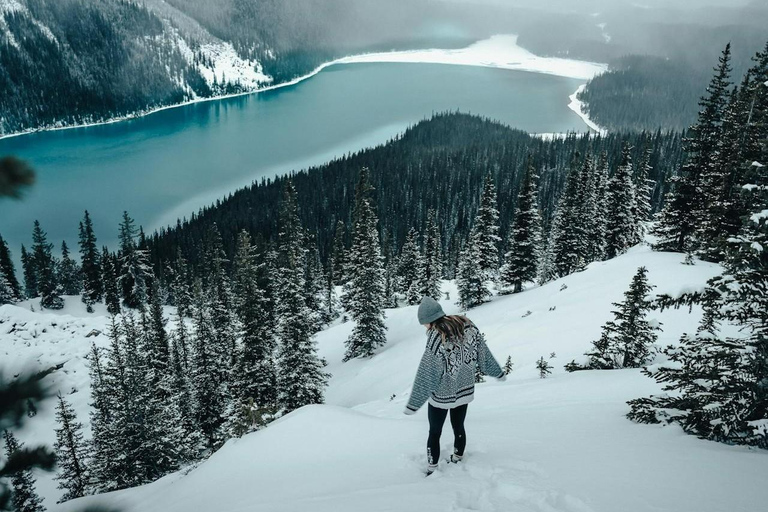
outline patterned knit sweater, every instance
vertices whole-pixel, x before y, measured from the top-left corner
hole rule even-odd
[[[427,344],[416,375],[409,401],[405,413],[415,413],[428,399],[432,406],[444,409],[451,409],[473,401],[476,370],[476,366],[486,375],[505,380],[505,374],[486,345],[484,336],[473,324],[466,326],[463,340],[448,339],[443,343],[441,334],[431,328],[427,333]]]

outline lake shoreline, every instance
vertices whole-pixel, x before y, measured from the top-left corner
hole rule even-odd
[[[493,36],[492,38],[479,41],[466,48],[457,50],[441,49],[431,49],[365,53],[339,58],[322,64],[309,73],[285,82],[250,91],[194,99],[179,103],[152,108],[112,118],[102,121],[61,126],[45,126],[8,134],[0,135],[0,140],[38,133],[86,128],[112,124],[145,117],[159,112],[201,103],[258,94],[296,85],[315,76],[327,68],[336,65],[346,65],[366,63],[410,63],[456,65],[486,67],[585,79],[607,69],[606,64],[538,56],[516,45],[517,35]],[[584,122],[588,127],[600,133],[606,131],[590,120],[576,96],[587,84],[582,84],[576,92],[569,97],[570,102],[569,106]],[[502,49],[499,44],[510,44]]]

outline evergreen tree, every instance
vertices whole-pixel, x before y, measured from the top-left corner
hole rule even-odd
[[[340,220],[337,221],[333,245],[332,261],[330,266],[331,272],[331,281],[333,285],[338,286],[344,284],[345,280],[345,269],[347,264],[346,255],[346,247],[345,242],[346,228],[344,222]]]
[[[193,300],[191,286],[191,273],[187,261],[183,256],[179,248],[175,262],[173,276],[171,287],[175,305],[180,316],[189,317],[193,314],[191,313]]]
[[[62,250],[62,258],[58,263],[57,267],[58,280],[63,294],[68,295],[76,295],[80,294],[82,287],[81,273],[78,265],[75,261],[71,259],[68,247],[65,241],[62,241],[61,252]]]
[[[509,355],[503,367],[504,375],[508,375],[512,372],[513,368],[513,363],[510,356]]]
[[[552,232],[550,237],[552,246],[552,265],[555,276],[562,277],[582,269],[586,263],[586,233],[584,221],[581,215],[583,200],[582,176],[591,174],[591,159],[587,154],[581,169],[577,165],[578,152],[574,159],[567,177],[564,191],[558,203],[557,210],[559,229]]]
[[[121,291],[123,304],[127,307],[133,309],[142,308],[147,302],[148,283],[152,276],[152,271],[149,265],[147,252],[137,246],[136,241],[138,233],[133,220],[127,212],[123,212],[123,219],[120,225],[119,240],[120,247],[119,256],[121,271],[118,278]]]
[[[608,259],[613,258],[627,251],[633,244],[637,243],[636,237],[638,220],[634,217],[636,210],[636,196],[633,167],[631,156],[631,147],[626,143],[623,148],[621,162],[613,177],[608,182],[606,202],[607,200],[608,216],[606,222],[606,235],[605,254]]]
[[[271,408],[277,403],[277,375],[274,357],[275,342],[271,325],[269,321],[265,294],[258,284],[258,266],[250,236],[243,230],[238,237],[237,248],[234,259],[233,287],[235,302],[234,306],[241,328],[240,336],[242,344],[237,361],[234,384],[235,414],[241,416],[236,420],[241,423],[250,417],[253,408]],[[247,426],[238,430],[243,433],[251,429]],[[242,418],[242,412],[249,413]]]
[[[605,249],[608,212],[607,189],[609,178],[609,165],[607,152],[603,151],[599,157],[593,177],[592,186],[594,190],[594,202],[592,230],[587,239],[587,253],[589,261],[599,261],[605,258]]]
[[[223,442],[221,428],[225,421],[224,416],[226,404],[224,393],[219,381],[217,366],[218,362],[214,348],[216,341],[213,331],[210,311],[200,284],[198,284],[195,296],[194,316],[193,320],[194,326],[192,373],[191,386],[194,400],[196,422],[203,434],[206,443],[210,451],[214,450]]]
[[[115,268],[115,258],[109,252],[106,246],[102,249],[101,265],[104,300],[108,313],[112,315],[121,313],[120,298],[120,292],[118,286],[118,280]]]
[[[343,361],[359,357],[371,357],[376,349],[386,343],[384,319],[384,271],[378,232],[378,219],[371,202],[370,192],[372,188],[369,183],[358,185],[358,190],[365,194],[363,198],[356,198],[357,205],[353,228],[353,243],[348,256],[348,282],[345,286],[342,301],[356,324],[350,336],[345,342],[346,350]],[[360,175],[361,182],[369,180],[367,169],[363,168]]]
[[[299,220],[296,193],[292,183],[288,182],[285,187],[283,199],[280,209],[279,238],[279,260],[280,264],[279,277],[276,283],[276,337],[278,341],[278,402],[286,413],[305,405],[323,403],[323,395],[329,375],[322,371],[326,363],[317,356],[317,351],[313,336],[317,328],[311,325],[311,316],[304,299],[304,249],[301,238],[302,227]]]
[[[419,273],[423,267],[422,256],[418,246],[417,231],[412,227],[409,231],[402,249],[398,267],[399,287],[400,293],[405,296],[407,304],[411,305],[415,305],[420,303],[422,297],[419,292]]]
[[[42,505],[42,500],[37,494],[35,490],[35,480],[30,470],[22,470],[11,475],[12,497],[12,504],[15,512],[43,512],[47,509]],[[23,444],[21,444],[9,430],[4,431],[6,458],[10,458],[15,453],[23,448]]]
[[[424,250],[417,279],[420,298],[424,296],[429,296],[438,301],[441,297],[442,260],[441,249],[441,237],[435,210],[430,210],[427,216],[426,233],[424,243]]]
[[[471,237],[460,256],[457,279],[457,284],[459,296],[459,300],[457,304],[464,310],[477,306],[488,301],[492,295],[486,284],[486,274],[482,271],[477,263],[479,256],[479,251],[477,242],[475,237]]]
[[[56,453],[56,458],[58,469],[56,479],[59,483],[58,488],[65,490],[65,494],[60,498],[59,503],[87,495],[89,490],[90,480],[89,468],[87,462],[90,456],[87,443],[83,435],[83,426],[77,420],[75,411],[71,404],[65,401],[61,394],[58,394],[58,401],[56,413],[56,419],[59,426],[56,430],[56,441],[54,446]]]
[[[12,297],[12,301],[17,301],[22,300],[23,296],[21,287],[16,277],[14,264],[12,260],[10,251],[7,244],[4,239],[0,235],[0,280],[4,278],[6,284],[10,290]]]
[[[654,353],[653,345],[657,338],[655,331],[661,330],[658,324],[653,324],[647,321],[645,317],[653,305],[647,296],[654,287],[647,282],[647,271],[646,267],[640,267],[633,278],[629,290],[624,294],[625,299],[622,303],[613,303],[618,309],[613,312],[614,320],[607,322],[603,327],[601,338],[593,343],[595,349],[588,353],[589,359],[588,368],[596,369],[639,368],[649,362]]]
[[[708,95],[702,98],[699,104],[702,108],[697,121],[689,131],[690,135],[685,141],[684,149],[687,154],[687,160],[673,181],[673,189],[669,196],[654,233],[659,239],[655,247],[659,250],[670,250],[678,252],[690,252],[699,248],[699,242],[696,236],[696,230],[704,220],[707,198],[712,196],[712,191],[716,183],[716,173],[718,140],[722,133],[721,125],[728,96],[728,89],[730,85],[730,43],[727,43],[715,71],[715,75],[707,88]]]
[[[96,242],[96,237],[93,229],[93,225],[88,211],[86,210],[84,215],[84,219],[80,222],[79,229],[79,247],[81,263],[83,284],[82,282],[83,293],[82,300],[86,305],[88,313],[93,312],[93,304],[102,300],[104,292],[104,285],[102,279],[101,259]]]
[[[664,352],[674,364],[644,370],[645,374],[664,385],[665,394],[630,401],[631,410],[627,417],[637,421],[651,423],[679,423],[686,432],[705,438],[730,443],[751,445],[768,449],[768,308],[768,217],[768,172],[759,167],[748,200],[752,205],[752,213],[745,217],[744,226],[729,251],[724,274],[711,280],[701,300],[705,313],[697,334],[693,337],[684,335],[678,347],[670,347]],[[719,332],[723,322],[738,329],[739,335],[725,337]]]
[[[61,309],[64,304],[61,294],[61,288],[57,279],[55,268],[55,262],[51,253],[52,245],[47,242],[47,236],[40,226],[39,221],[34,222],[32,254],[30,256],[37,286],[37,290],[41,297],[40,305],[44,308],[51,309]]]
[[[13,290],[10,285],[7,281],[4,275],[0,274],[0,305],[7,304],[13,304],[16,300]]]
[[[487,174],[484,181],[480,204],[475,220],[474,230],[480,258],[477,263],[490,280],[498,274],[499,265],[500,243],[501,239],[499,235],[499,214],[497,204],[497,195],[495,186],[491,175]]]
[[[539,264],[539,250],[541,242],[541,231],[535,171],[530,158],[523,178],[518,196],[514,219],[509,238],[509,249],[505,256],[505,263],[500,272],[501,287],[508,292],[516,293],[521,292],[525,283],[535,281]]]
[[[29,298],[33,298],[38,296],[38,287],[33,255],[28,252],[22,243],[21,250],[21,258],[25,289],[25,295]]]

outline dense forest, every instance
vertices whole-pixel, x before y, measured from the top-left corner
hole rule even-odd
[[[235,234],[245,228],[254,239],[273,243],[277,224],[276,205],[289,178],[297,190],[303,225],[316,237],[322,263],[326,264],[332,251],[338,221],[349,226],[355,185],[360,168],[369,168],[381,222],[381,232],[390,242],[395,253],[399,253],[410,228],[425,229],[429,209],[436,210],[443,237],[441,251],[445,256],[447,269],[455,268],[461,241],[467,236],[478,204],[481,185],[487,173],[494,179],[498,191],[502,241],[506,241],[518,190],[530,156],[540,179],[540,200],[545,219],[550,219],[568,170],[573,166],[580,166],[587,155],[595,157],[606,151],[609,168],[615,169],[619,164],[623,141],[633,146],[632,156],[638,162],[649,151],[650,178],[656,181],[653,193],[654,210],[661,207],[667,179],[682,159],[681,135],[656,133],[616,134],[600,137],[573,134],[552,140],[544,140],[491,121],[463,114],[443,114],[418,124],[390,143],[338,159],[324,165],[271,181],[266,180],[239,191],[174,228],[147,237],[153,264],[161,271],[161,262],[173,259],[179,249],[194,266],[197,246],[210,226],[215,224],[225,240],[225,253],[232,255]],[[349,243],[349,229],[344,229],[344,240]]]

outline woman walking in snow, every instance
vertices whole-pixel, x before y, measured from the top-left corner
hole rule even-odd
[[[439,442],[444,422],[449,411],[454,435],[454,449],[450,461],[455,463],[462,459],[466,444],[466,436],[464,425],[468,403],[473,400],[476,369],[480,369],[485,374],[505,381],[505,374],[487,347],[483,336],[472,322],[466,317],[457,315],[445,315],[439,303],[426,295],[418,308],[418,321],[427,328],[427,344],[415,378],[409,401],[405,409],[405,414],[413,414],[428,400],[429,436],[427,446],[428,467],[426,472],[428,476],[437,469],[440,452]]]

